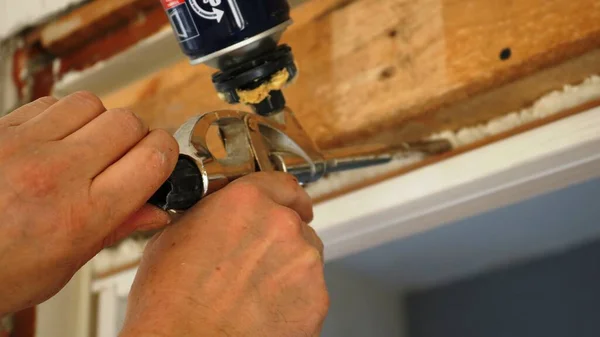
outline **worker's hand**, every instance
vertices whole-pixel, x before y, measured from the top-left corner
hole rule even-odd
[[[41,99],[27,105],[0,119],[0,315],[40,303],[57,293],[68,281],[78,269],[104,247],[136,230],[162,226],[168,222],[167,214],[144,204],[167,178],[174,167],[178,156],[177,142],[164,131],[148,132],[147,127],[129,110],[105,110],[100,100],[92,94],[82,92],[71,95],[59,101],[50,97]]]
[[[307,225],[312,219],[311,200],[294,178],[282,173],[259,173],[237,180],[221,191],[206,198],[175,224],[156,236],[148,245],[130,295],[127,319],[121,337],[164,337],[231,336],[260,337],[264,336],[309,337],[318,336],[329,306],[323,271],[323,244],[312,228]]]

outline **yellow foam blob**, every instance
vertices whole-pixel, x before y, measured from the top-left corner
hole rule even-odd
[[[287,83],[290,75],[286,68],[273,75],[269,81],[254,89],[250,90],[243,90],[237,89],[236,92],[240,99],[240,103],[245,104],[257,104],[261,102],[268,97],[270,92],[276,90],[281,90]]]

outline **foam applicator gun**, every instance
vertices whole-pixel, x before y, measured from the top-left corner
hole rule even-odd
[[[259,171],[284,171],[296,176],[301,184],[313,183],[330,173],[387,163],[399,152],[418,152],[436,154],[450,150],[451,146],[447,141],[438,141],[408,144],[404,143],[395,146],[371,145],[322,152],[310,138],[286,104],[282,91],[298,74],[290,46],[278,44],[281,34],[291,24],[289,4],[284,0],[161,0],[185,54],[189,56],[192,64],[206,64],[219,70],[212,78],[220,98],[231,104],[242,103],[252,107],[253,113],[230,110],[205,113],[188,121],[175,134],[181,153],[176,169],[167,181],[149,202],[174,213],[183,212],[193,206],[205,196],[219,190],[235,179]],[[222,153],[216,153],[210,143],[211,130],[215,130]]]

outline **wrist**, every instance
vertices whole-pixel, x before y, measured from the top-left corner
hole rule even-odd
[[[127,322],[126,323],[118,337],[214,337],[221,336],[216,329],[211,328],[210,324],[197,322],[191,325],[188,319],[182,317],[176,321],[173,319],[166,319],[169,315],[161,319],[145,319]],[[187,322],[187,324],[182,324],[182,322]],[[170,316],[172,318],[175,316]]]
[[[134,329],[126,327],[125,326],[119,335],[119,337],[175,337],[175,335],[167,335],[163,333],[159,333],[150,331],[146,331],[138,329]]]
[[[154,331],[150,331],[141,329],[132,329],[124,328],[119,335],[119,337],[187,337],[192,335],[184,332],[177,332],[175,331],[167,333]],[[195,337],[217,337],[217,334],[202,334],[200,335],[193,335]]]

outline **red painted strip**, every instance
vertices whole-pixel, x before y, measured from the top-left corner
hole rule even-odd
[[[26,84],[22,79],[21,75],[27,68],[29,57],[28,53],[26,48],[21,48],[16,51],[13,55],[13,64],[11,76],[15,85],[16,86],[19,100],[22,101],[24,97],[23,96],[23,90]]]
[[[105,36],[90,42],[81,48],[61,57],[61,74],[71,71],[79,71],[87,68],[100,61],[105,60],[122,52],[133,45],[157,32],[161,29],[168,23],[166,16],[161,7],[157,7],[150,12],[145,14],[145,19],[140,21],[133,21],[123,27],[113,31]]]
[[[105,60],[122,52],[144,39],[159,31],[169,22],[161,6],[157,6],[144,14],[144,20],[135,20],[109,32],[100,38],[94,38],[84,45],[56,58],[61,60],[58,73],[53,73],[53,60],[47,58],[47,52],[39,50],[37,45],[21,48],[13,55],[14,63],[11,76],[18,89],[20,100],[29,99],[36,99],[50,94],[55,81],[69,71],[80,71],[92,66],[97,62]],[[23,97],[24,90],[29,84],[31,89],[29,97]],[[45,63],[32,65],[30,61],[35,59]],[[164,1],[179,1],[184,2],[184,0],[160,0]],[[27,74],[27,77],[22,79],[22,74]],[[38,57],[41,53],[46,57]]]
[[[35,332],[36,312],[35,307],[32,307],[19,312],[14,314],[13,319],[14,328],[11,337],[35,337]]]
[[[169,9],[185,3],[185,0],[161,0],[161,2],[163,6],[165,9]]]

